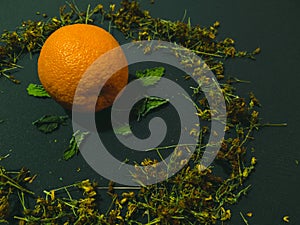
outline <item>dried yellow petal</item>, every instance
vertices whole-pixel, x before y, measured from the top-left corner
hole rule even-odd
[[[125,204],[127,202],[127,198],[123,198],[122,200],[121,198],[120,204]]]
[[[283,219],[284,222],[289,223],[289,216],[284,216]]]
[[[252,212],[248,212],[246,215],[249,217],[252,217],[253,215],[253,213]]]
[[[258,160],[254,157],[252,157],[251,160],[251,165],[255,165],[257,161]]]
[[[53,201],[55,198],[55,190],[51,190],[50,192],[51,200]]]

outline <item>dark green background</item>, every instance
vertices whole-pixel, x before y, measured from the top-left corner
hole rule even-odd
[[[258,56],[256,61],[242,60],[233,60],[227,62],[227,74],[251,81],[251,84],[240,84],[238,87],[242,94],[253,89],[262,104],[261,114],[265,122],[288,122],[288,128],[266,128],[256,134],[256,139],[253,143],[256,149],[255,154],[258,159],[257,171],[249,178],[252,188],[247,197],[243,197],[240,203],[232,208],[233,212],[232,220],[227,224],[243,224],[238,212],[253,212],[253,218],[249,219],[249,225],[263,225],[284,224],[282,217],[286,215],[290,216],[290,224],[300,224],[300,179],[300,165],[295,164],[295,160],[300,160],[299,127],[299,95],[300,91],[299,66],[300,59],[299,48],[299,16],[300,2],[296,0],[276,1],[260,1],[256,0],[248,1],[192,1],[157,0],[154,5],[150,5],[148,1],[144,1],[143,5],[150,10],[153,16],[174,20],[181,19],[186,8],[192,23],[207,26],[217,20],[221,22],[221,26],[219,34],[220,38],[229,36],[235,39],[239,48],[252,50],[258,47],[262,47],[262,53]],[[26,88],[28,84],[38,82],[36,66],[37,55],[31,60],[26,55],[20,63],[24,68],[14,75],[23,83],[15,85],[5,79],[0,78],[0,118],[6,121],[0,125],[0,155],[10,153],[10,157],[0,163],[10,169],[18,169],[24,165],[39,176],[31,187],[39,194],[44,189],[49,189],[86,178],[96,179],[100,185],[107,185],[97,174],[92,171],[83,159],[79,156],[67,162],[61,160],[62,152],[68,144],[72,131],[70,126],[63,127],[52,134],[46,135],[39,132],[30,123],[45,114],[59,114],[64,115],[65,111],[51,99],[37,99],[26,95]],[[38,11],[53,16],[58,15],[58,9],[65,1],[51,0],[40,1],[26,0],[0,0],[0,30],[6,29],[13,30],[24,20],[42,18],[34,14]],[[78,5],[85,9],[88,3],[78,2]],[[76,172],[77,167],[81,167],[81,172]],[[94,4],[98,1],[84,1]]]

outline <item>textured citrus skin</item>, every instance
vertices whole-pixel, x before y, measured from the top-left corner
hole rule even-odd
[[[38,61],[38,72],[39,78],[46,91],[59,103],[65,108],[71,110],[73,105],[73,101],[76,89],[79,82],[85,72],[95,61],[99,57],[110,50],[120,46],[113,36],[103,29],[94,25],[80,24],[75,24],[62,27],[57,30],[49,36],[42,47]],[[87,95],[77,99],[76,103],[85,107],[84,111],[89,111],[93,110],[97,111],[111,106],[116,96],[128,82],[128,67],[126,66],[111,75],[111,74],[104,79],[101,74],[93,74],[87,82],[87,87],[91,88],[100,82],[104,82],[107,77],[110,77],[104,85],[95,105],[88,105],[88,98],[92,96]],[[127,65],[126,59],[121,49],[114,58],[110,57],[109,61],[105,62],[102,61],[98,70],[104,71],[118,64]]]

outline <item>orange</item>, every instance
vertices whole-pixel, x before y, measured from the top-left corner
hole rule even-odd
[[[126,59],[123,51],[119,48],[118,54],[98,62],[97,69],[90,69],[92,65],[101,56],[111,50],[119,46],[119,44],[111,34],[98,26],[85,24],[75,24],[62,27],[51,34],[46,40],[42,47],[38,61],[38,74],[41,82],[45,89],[50,95],[54,99],[65,108],[71,110],[74,103],[78,104],[83,111],[98,111],[111,106],[118,93],[125,87],[128,81],[128,68]],[[75,102],[74,97],[78,85],[82,77],[89,68],[91,75],[85,80],[80,95]],[[96,103],[91,101],[92,97],[92,92],[95,97],[95,91],[90,91],[94,89],[99,92],[99,85],[103,85],[101,93],[96,93]],[[112,74],[108,74],[114,66],[123,65]]]

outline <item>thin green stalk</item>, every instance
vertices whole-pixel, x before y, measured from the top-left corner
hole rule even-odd
[[[242,213],[241,211],[240,214],[240,215],[243,221],[246,225],[249,225],[248,221],[246,219]]]
[[[275,123],[264,123],[266,124],[261,124],[262,127],[285,127],[289,125],[286,123],[277,123],[279,124]]]

